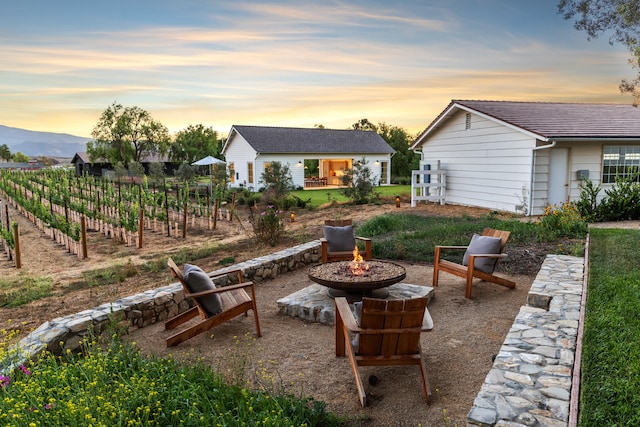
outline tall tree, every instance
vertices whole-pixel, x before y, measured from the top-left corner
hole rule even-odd
[[[365,118],[363,118],[357,122],[352,125],[352,128],[355,130],[374,131],[377,131],[376,125],[375,125]]]
[[[217,132],[210,127],[206,127],[202,124],[196,125],[190,125],[185,129],[177,133],[175,140],[172,144],[170,150],[170,157],[172,161],[178,163],[187,162],[190,164],[197,160],[210,155],[217,158],[221,150],[221,142],[219,141]]]
[[[106,159],[113,163],[122,162],[126,167],[130,161],[139,162],[147,156],[153,154],[163,155],[167,153],[170,141],[167,128],[159,122],[154,120],[148,112],[136,106],[132,107],[125,107],[114,102],[102,114],[92,133],[93,141],[87,142],[87,152],[91,160]]]
[[[388,125],[383,122],[377,124],[377,132],[396,152],[392,158],[391,163],[391,173],[392,177],[411,177],[411,170],[417,170],[419,167],[420,156],[409,149],[410,146],[414,139],[405,129],[395,126]]]
[[[27,162],[30,160],[29,156],[26,155],[19,151],[12,155],[12,159],[14,162],[23,163]]]
[[[589,40],[596,38],[606,33],[610,33],[609,44],[620,43],[628,48],[632,56],[629,62],[638,73],[637,77],[630,81],[623,79],[619,87],[621,92],[633,94],[636,105],[640,98],[640,42],[639,38],[640,22],[640,2],[636,0],[559,0],[558,11],[566,19],[576,18],[574,26],[577,30],[586,32]]]
[[[11,160],[12,156],[10,149],[7,144],[2,144],[2,146],[0,146],[0,159],[7,161]]]
[[[392,177],[410,177],[411,171],[419,169],[419,162],[420,156],[410,150],[409,148],[414,139],[405,129],[395,126],[388,125],[384,122],[380,122],[376,125],[372,123],[367,119],[363,118],[352,125],[352,129],[359,130],[376,131],[396,152],[392,158],[391,163],[391,173]]]

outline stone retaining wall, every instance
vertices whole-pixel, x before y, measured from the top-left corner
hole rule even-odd
[[[25,360],[36,356],[46,349],[58,355],[67,350],[77,351],[90,330],[98,335],[103,332],[110,322],[127,322],[132,327],[143,328],[154,323],[166,320],[190,308],[191,304],[190,300],[185,299],[182,287],[179,283],[169,285],[127,297],[70,315],[54,319],[43,324],[18,343],[20,358],[12,366],[0,368],[0,372],[8,371]],[[256,283],[275,278],[282,274],[319,262],[320,258],[320,242],[317,240],[264,256],[216,270],[217,274],[239,269],[243,272],[243,277]]]
[[[532,285],[528,297],[527,305],[521,308],[467,417],[467,426],[487,426],[510,427],[541,426],[564,427],[569,423],[573,372],[578,334],[585,266],[583,258],[561,255],[548,255]]]

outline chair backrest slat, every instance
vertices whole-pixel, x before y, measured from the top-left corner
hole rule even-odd
[[[393,330],[419,328],[422,324],[427,302],[427,298],[420,298],[405,300],[386,300],[363,298],[362,311],[360,323],[361,328],[382,330],[389,329]],[[385,356],[413,354],[418,351],[420,335],[418,330],[413,331],[409,330],[400,332],[373,334],[359,334],[358,355],[381,355]]]
[[[501,252],[503,251],[510,235],[509,231],[498,230],[490,228],[485,228],[482,233],[482,236],[486,236],[500,238],[502,241],[501,248]]]

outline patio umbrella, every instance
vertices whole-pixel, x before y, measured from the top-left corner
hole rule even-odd
[[[203,158],[192,163],[192,165],[200,166],[205,165],[211,165],[221,163],[227,163],[224,161],[209,155]]]
[[[192,165],[199,166],[208,165],[210,170],[210,194],[214,194],[212,192],[212,185],[213,181],[212,174],[212,165],[215,164],[222,164],[227,163],[224,161],[209,155],[203,158],[192,163]]]

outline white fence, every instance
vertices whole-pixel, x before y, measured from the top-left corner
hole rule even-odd
[[[436,169],[432,170],[416,170],[412,171],[411,207],[415,207],[418,201],[423,201],[427,202],[431,201],[438,202],[443,206],[445,203],[446,174],[444,170]]]

